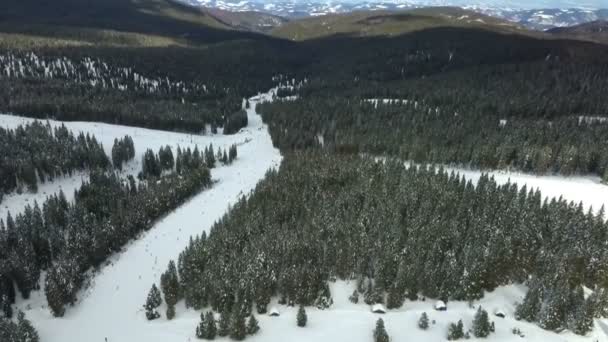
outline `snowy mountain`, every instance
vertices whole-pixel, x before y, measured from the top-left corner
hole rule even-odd
[[[571,26],[593,21],[608,19],[608,9],[600,9],[600,2],[591,0],[583,1],[538,1],[533,4],[542,8],[540,9],[530,8],[530,2],[514,1],[488,1],[482,2],[434,0],[419,1],[413,0],[348,1],[313,1],[275,0],[266,1],[252,0],[180,0],[191,5],[238,12],[251,11],[268,13],[287,18],[297,18],[355,11],[368,10],[399,10],[429,6],[458,6],[512,21],[533,29],[544,30],[556,27]]]

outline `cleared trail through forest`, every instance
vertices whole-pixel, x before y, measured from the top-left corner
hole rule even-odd
[[[273,147],[268,130],[255,110],[255,103],[272,98],[272,91],[250,100],[251,108],[247,110],[249,125],[234,136],[236,140],[248,142],[239,147],[238,158],[232,165],[212,169],[212,177],[216,182],[212,188],[202,192],[155,224],[153,228],[125,247],[123,252],[112,257],[104,267],[92,278],[90,287],[80,294],[78,303],[73,307],[69,307],[64,318],[53,318],[47,307],[43,291],[34,292],[29,300],[18,302],[19,308],[25,311],[45,342],[88,342],[185,341],[193,337],[193,326],[186,320],[184,324],[178,318],[186,311],[182,303],[178,304],[176,321],[168,322],[165,318],[150,322],[146,320],[142,307],[152,284],[159,283],[161,273],[165,271],[169,260],[176,260],[187,245],[190,237],[206,231],[242,196],[250,193],[265,175],[268,169],[278,167],[282,158],[279,151]],[[165,314],[163,306],[160,311]]]

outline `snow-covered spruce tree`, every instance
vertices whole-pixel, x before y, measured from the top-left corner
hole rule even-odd
[[[47,302],[53,316],[58,317],[62,317],[65,312],[65,305],[67,304],[66,283],[68,275],[64,273],[62,268],[51,267],[48,272],[45,281],[45,293]]]
[[[39,336],[37,332],[29,320],[26,319],[24,313],[20,311],[17,315],[17,323],[12,320],[0,317],[0,341],[17,342],[39,342]]]
[[[593,328],[594,308],[594,304],[593,299],[589,297],[581,303],[577,303],[577,307],[574,309],[574,313],[570,315],[568,326],[574,333],[581,335],[585,335],[590,332]]]
[[[201,313],[200,316],[200,321],[196,328],[195,335],[198,339],[208,339],[207,325],[205,313]]]
[[[119,140],[115,138],[111,153],[112,163],[116,169],[122,170],[122,164],[134,158],[135,152],[133,141],[130,136],[127,135]]]
[[[384,324],[384,322],[381,318],[377,320],[376,325],[373,336],[374,336],[374,342],[389,342],[389,337]]]
[[[458,340],[465,337],[463,322],[461,321],[463,320],[459,320],[458,323],[450,323],[448,330],[447,339],[451,341],[454,340]]]
[[[349,295],[349,301],[353,303],[354,304],[358,304],[359,300],[359,294],[358,290],[355,289],[351,295],[350,297]]]
[[[403,304],[405,298],[404,297],[404,293],[400,287],[396,285],[394,285],[390,287],[390,288],[387,295],[386,306],[387,304],[387,309],[395,309],[400,308]]]
[[[234,144],[232,145],[231,145],[229,149],[228,162],[231,163],[237,158],[237,154],[238,154],[237,150],[237,146]]]
[[[480,305],[474,317],[472,329],[474,336],[480,338],[484,338],[490,335],[491,331],[490,323],[487,311],[485,311]]]
[[[247,325],[247,334],[252,335],[256,334],[260,329],[258,321],[253,314],[251,314],[248,320]]]
[[[175,263],[172,259],[168,265],[167,271],[161,275],[161,288],[164,295],[165,301],[169,306],[173,306],[177,303],[180,298],[180,286],[176,267]]]
[[[4,317],[9,319],[12,318],[13,314],[12,305],[11,307],[11,302],[7,294],[3,294],[1,299],[0,300],[0,308]]]
[[[546,298],[539,312],[538,317],[539,324],[543,329],[556,331],[566,327],[566,316],[565,318],[566,309],[569,303],[570,295],[569,291],[566,287],[566,285],[559,285],[546,292],[548,292]]]
[[[539,312],[541,308],[543,299],[542,286],[538,279],[533,279],[529,284],[529,289],[524,298],[522,303],[517,306],[515,314],[515,318],[519,320],[523,319],[524,320],[531,322],[537,321]]]
[[[146,311],[146,317],[148,320],[152,320],[156,319],[160,317],[160,315],[156,309],[162,304],[162,300],[160,292],[154,283],[150,290],[144,307]]]
[[[158,154],[159,158],[160,165],[162,170],[172,170],[174,166],[174,162],[175,163],[173,154],[171,150],[171,147],[167,145],[168,146],[162,147],[161,147]]]
[[[213,168],[215,167],[216,159],[214,153],[213,145],[211,143],[204,151],[204,157],[205,163],[208,168]]]
[[[20,310],[17,316],[18,323],[17,321],[17,335],[15,341],[18,342],[39,342],[39,336],[37,332],[29,320],[26,319],[25,314]],[[1,331],[0,334],[1,337]]]
[[[384,303],[384,290],[378,286],[373,285],[372,281],[373,280],[369,279],[367,288],[364,294],[364,302],[369,305],[380,303]]]
[[[208,311],[205,315],[205,320],[206,326],[205,328],[206,336],[205,338],[209,340],[214,340],[218,332],[214,315],[212,311]]]
[[[175,305],[171,304],[167,304],[166,316],[168,320],[171,320],[176,317],[175,316],[176,312],[175,311]]]
[[[588,300],[590,304],[593,309],[594,317],[597,318],[608,317],[608,291],[603,288],[598,288],[589,296]]]
[[[247,334],[247,330],[246,321],[245,317],[239,309],[236,309],[236,305],[231,316],[230,325],[230,335],[229,333],[231,339],[239,341],[244,340]]]
[[[142,176],[144,180],[150,177],[158,178],[161,174],[161,169],[160,162],[157,156],[151,149],[147,149],[142,159]]]
[[[217,335],[221,337],[229,336],[231,324],[230,319],[230,314],[226,311],[228,310],[223,310],[220,315],[220,319],[218,324]]]
[[[429,326],[429,319],[427,314],[425,313],[427,312],[423,312],[418,322],[418,327],[423,330],[427,330]]]
[[[300,327],[305,327],[307,323],[307,315],[305,309],[303,305],[300,305],[300,306],[297,313],[297,326]]]
[[[328,283],[324,283],[315,302],[316,307],[323,310],[329,308],[332,304],[333,306],[333,301],[329,287]]]

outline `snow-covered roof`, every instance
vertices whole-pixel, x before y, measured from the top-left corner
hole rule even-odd
[[[436,310],[442,311],[447,310],[447,308],[446,303],[440,300],[435,303],[434,308]]]
[[[377,313],[386,313],[386,309],[383,304],[374,304],[372,307],[372,312]]]
[[[269,312],[269,316],[280,316],[280,312],[279,311],[276,307],[272,307]]]
[[[495,309],[494,315],[498,317],[502,318],[506,317],[506,315],[503,310],[498,309],[496,311]]]

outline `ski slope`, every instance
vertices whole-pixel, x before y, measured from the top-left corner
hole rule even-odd
[[[212,177],[217,183],[211,188],[201,193],[155,224],[153,228],[125,247],[122,253],[115,255],[92,279],[90,286],[79,295],[79,302],[73,307],[69,307],[64,318],[53,318],[47,307],[43,291],[36,291],[28,301],[20,300],[17,304],[34,324],[44,342],[68,342],[121,341],[129,342],[146,341],[187,341],[190,334],[167,328],[167,324],[184,324],[179,320],[168,323],[162,320],[150,323],[146,320],[142,307],[152,283],[158,282],[170,259],[176,260],[179,254],[188,244],[190,236],[199,234],[208,229],[225,213],[229,206],[254,189],[255,185],[264,177],[268,169],[278,167],[282,156],[273,146],[266,127],[252,107],[248,112],[249,125],[234,136],[209,136],[193,137],[183,134],[93,123],[66,123],[67,128],[92,132],[102,140],[106,150],[115,137],[132,135],[138,155],[131,166],[137,171],[144,147],[156,149],[167,144],[185,146],[196,143],[201,147],[213,142],[214,147],[240,143],[237,160],[231,165],[212,169]],[[4,124],[27,119],[2,116],[0,120]],[[260,99],[270,99],[270,94],[264,94],[252,101],[252,105]]]
[[[124,248],[122,253],[114,255],[93,277],[90,286],[80,294],[78,303],[67,310],[65,318],[53,318],[46,306],[43,291],[35,292],[28,301],[20,300],[17,305],[34,324],[44,342],[181,342],[196,341],[194,334],[201,311],[186,309],[182,300],[177,306],[175,320],[165,320],[165,305],[159,309],[163,318],[147,322],[142,307],[152,283],[157,283],[169,260],[175,259],[187,245],[189,237],[208,230],[240,196],[248,194],[264,176],[267,169],[278,166],[281,160],[280,152],[273,147],[267,128],[253,109],[257,102],[272,99],[274,91],[250,99],[252,109],[248,110],[249,126],[234,136],[199,136],[95,123],[65,123],[70,130],[90,132],[103,142],[105,149],[111,148],[113,140],[128,134],[133,137],[137,155],[126,172],[131,173],[139,170],[141,157],[146,148],[157,150],[161,146],[205,146],[212,142],[216,147],[239,143],[239,157],[233,165],[212,170],[212,177],[218,181],[212,188],[196,196],[160,221],[149,231]],[[496,325],[496,332],[487,339],[469,339],[475,341],[608,342],[606,321],[596,321],[594,331],[584,338],[568,332],[558,334],[546,331],[533,324],[514,320],[513,315],[516,303],[523,298],[526,288],[522,286],[501,287],[474,304],[474,309],[464,302],[449,302],[447,312],[433,311],[434,300],[406,302],[402,308],[380,315],[372,313],[368,305],[351,303],[347,300],[356,285],[351,282],[339,281],[330,285],[334,304],[328,311],[307,307],[308,323],[306,328],[296,327],[296,308],[275,305],[281,313],[281,317],[257,316],[262,331],[246,340],[254,342],[323,342],[327,341],[370,342],[377,318],[382,317],[392,341],[446,341],[447,325],[462,318],[466,329],[470,328],[477,305],[483,305]],[[513,182],[540,190],[544,196],[565,198],[597,209],[608,202],[608,187],[599,183],[599,179],[588,177],[537,176],[506,172],[490,172],[498,183]],[[66,188],[79,186],[83,174],[42,186],[39,194],[24,194],[22,201],[41,197],[43,192],[51,192],[60,185],[69,197],[73,195]],[[417,328],[417,321],[423,311],[435,322],[426,332]],[[476,183],[483,172],[457,168],[446,168],[462,174]],[[9,116],[0,116],[0,125],[16,125],[26,119]],[[18,210],[21,203],[13,203],[19,197],[15,196],[3,201]],[[525,334],[524,338],[511,334],[515,326]],[[505,319],[493,316],[496,310],[505,311]]]

